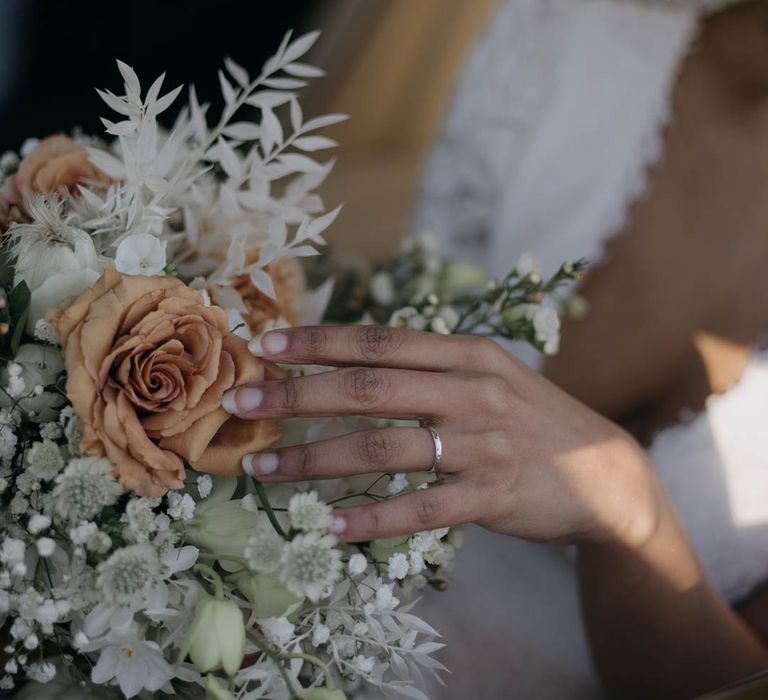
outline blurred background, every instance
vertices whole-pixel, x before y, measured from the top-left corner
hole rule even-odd
[[[287,29],[300,33],[317,28],[324,32],[307,60],[327,70],[327,77],[314,81],[302,96],[305,115],[343,111],[352,119],[324,132],[342,144],[333,154],[339,162],[322,191],[329,205],[346,203],[330,241],[340,250],[376,259],[391,252],[406,229],[418,188],[422,161],[436,133],[466,51],[485,24],[497,0],[289,0],[267,3],[242,0],[125,0],[118,6],[92,0],[0,0],[0,152],[19,148],[25,137],[39,137],[80,127],[87,133],[100,134],[103,128],[97,117],[109,113],[93,88],[119,89],[121,82],[113,59],[119,58],[133,66],[146,84],[166,70],[166,87],[193,82],[202,101],[212,101],[215,110],[221,105],[217,71],[226,55],[255,73],[276,48]]]

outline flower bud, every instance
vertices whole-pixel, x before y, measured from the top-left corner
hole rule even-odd
[[[451,262],[445,265],[443,273],[443,285],[445,289],[454,291],[474,289],[483,287],[487,283],[489,275],[485,268],[479,265],[469,263],[457,262]]]
[[[236,575],[233,580],[239,591],[243,593],[252,605],[256,618],[263,618],[284,617],[298,603],[303,600],[289,592],[281,582],[266,574],[252,574],[244,572]]]
[[[239,670],[243,661],[245,648],[245,629],[242,612],[235,602],[204,595],[197,607],[195,617],[183,643],[180,654],[181,661],[188,656],[201,674],[222,668],[231,677]]]

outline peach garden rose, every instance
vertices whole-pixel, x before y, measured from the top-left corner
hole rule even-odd
[[[229,332],[226,313],[218,306],[205,306],[199,293],[170,276],[127,276],[110,269],[89,289],[64,310],[51,315],[63,347],[67,372],[67,394],[81,422],[83,436],[81,446],[86,454],[107,457],[115,465],[114,474],[124,486],[141,495],[156,496],[183,485],[185,461],[198,471],[220,474],[240,474],[243,454],[265,449],[279,438],[279,427],[275,421],[248,422],[231,416],[219,406],[222,394],[236,384],[261,380],[280,371],[276,367],[250,355],[245,341]]]

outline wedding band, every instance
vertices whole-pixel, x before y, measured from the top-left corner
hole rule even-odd
[[[436,474],[442,459],[442,452],[443,452],[441,439],[437,431],[432,427],[428,425],[421,426],[430,432],[434,445],[434,459],[432,464],[428,471],[429,473]]]

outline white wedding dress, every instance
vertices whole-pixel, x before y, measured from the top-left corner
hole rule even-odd
[[[671,92],[681,61],[693,42],[701,14],[728,4],[728,0],[503,0],[485,36],[472,51],[439,139],[429,159],[415,229],[436,232],[454,257],[483,261],[495,274],[505,274],[522,251],[534,251],[551,272],[563,261],[584,258],[600,259],[605,241],[623,227],[629,204],[644,190],[646,169],[661,155],[661,130],[668,115]],[[563,550],[531,544],[470,528],[447,593],[427,596],[421,610],[443,633],[448,646],[443,659],[451,671],[446,687],[431,691],[433,700],[487,700],[595,698],[599,694],[580,617],[572,561]],[[648,451],[677,508],[706,571],[717,590],[732,603],[744,598],[768,577],[768,356],[755,350],[740,382],[725,395],[710,398],[704,411],[659,434]]]

